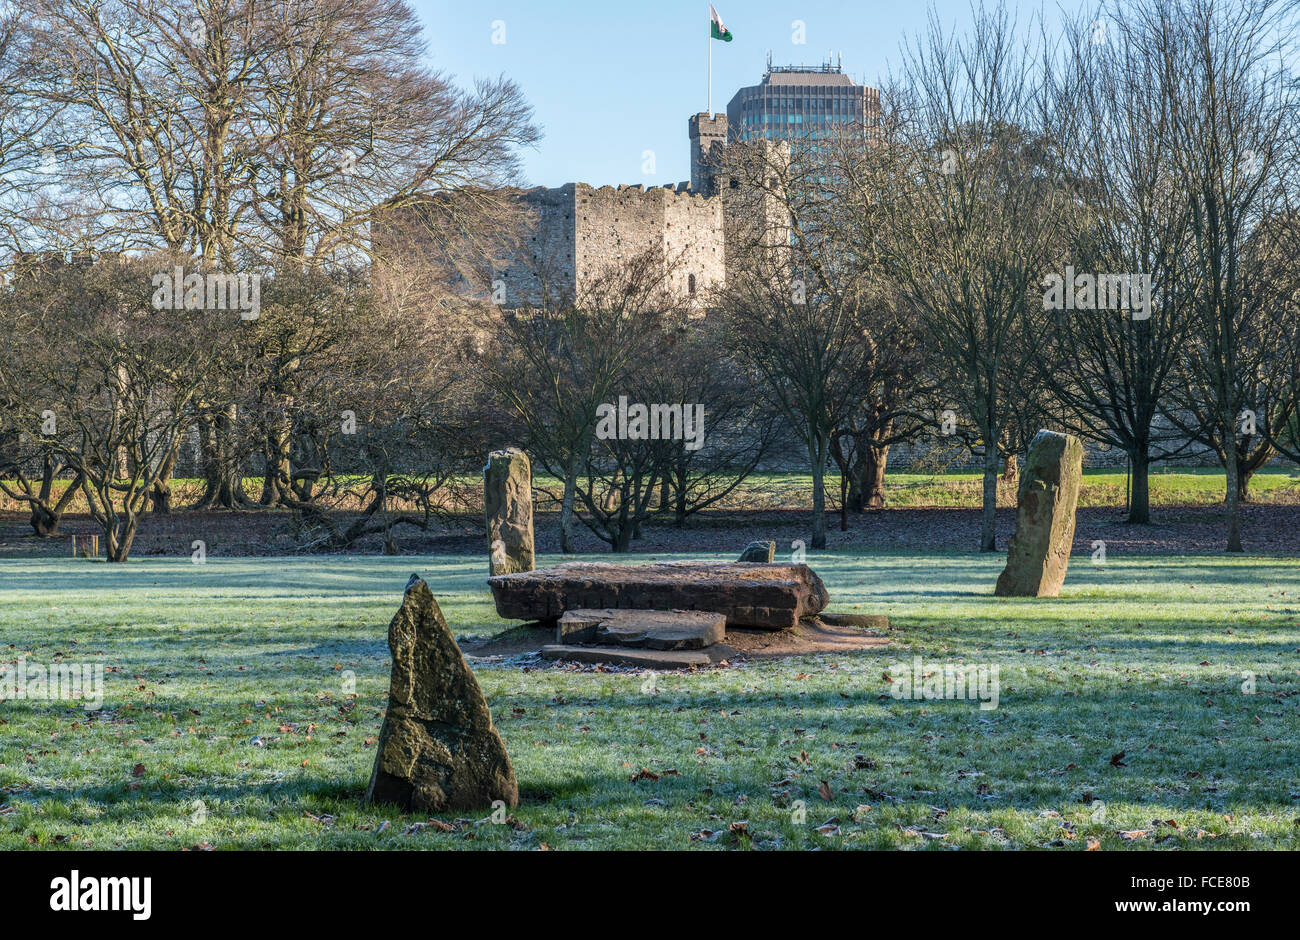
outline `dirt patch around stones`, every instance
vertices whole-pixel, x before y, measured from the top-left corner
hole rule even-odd
[[[794,628],[780,631],[752,630],[740,628],[729,629],[723,642],[734,649],[737,655],[730,663],[741,662],[748,659],[778,659],[822,653],[839,654],[885,648],[893,641],[881,629],[827,623],[818,618],[804,619]],[[516,656],[541,652],[541,647],[555,643],[555,627],[533,623],[517,626],[491,638],[468,637],[460,644],[464,655],[479,658]]]
[[[838,654],[876,649],[888,646],[893,640],[879,632],[855,626],[841,625],[827,623],[818,618],[804,619],[793,629],[778,631],[767,631],[736,629],[727,631],[726,642],[736,650],[740,659],[775,659],[822,653]]]
[[[557,642],[555,626],[538,623],[527,623],[509,629],[500,634],[490,637],[477,636],[458,638],[458,642],[464,655],[481,658],[501,656],[506,657],[540,652],[542,646]]]

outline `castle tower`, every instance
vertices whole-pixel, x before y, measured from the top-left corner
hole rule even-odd
[[[726,144],[728,129],[728,117],[723,114],[698,113],[689,119],[689,134],[691,145],[691,192],[707,196],[715,195],[717,191],[717,171],[722,151]]]

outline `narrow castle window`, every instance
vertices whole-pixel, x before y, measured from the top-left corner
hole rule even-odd
[[[691,294],[695,294],[696,290],[696,275],[692,273],[688,275],[688,292]]]

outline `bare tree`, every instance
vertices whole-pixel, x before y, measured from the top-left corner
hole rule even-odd
[[[59,197],[45,221],[48,239],[61,243],[71,237],[97,247],[160,248],[194,257],[195,265],[267,274],[286,264],[356,263],[369,238],[369,225],[382,213],[433,193],[474,190],[478,208],[495,201],[489,194],[518,175],[517,149],[538,139],[529,108],[516,86],[505,79],[480,81],[468,92],[425,64],[419,19],[405,0],[324,0],[308,3],[273,0],[35,0],[24,40],[31,67],[20,83],[20,100],[40,103],[51,117],[41,136],[58,162],[46,191]],[[238,405],[212,388],[196,408],[207,487],[201,505],[248,505],[241,479],[250,448],[239,432]],[[292,399],[285,395],[296,363],[307,359],[282,348],[261,372],[274,382],[260,394],[263,413],[281,415],[255,450],[279,468],[285,463]],[[262,495],[269,505],[278,501],[276,469]],[[165,508],[169,496],[164,476],[154,502]]]
[[[264,254],[293,259],[344,256],[368,244],[370,224],[382,214],[436,192],[475,188],[481,194],[516,181],[518,169],[517,148],[534,144],[540,135],[517,85],[505,79],[481,80],[468,92],[423,63],[425,48],[419,19],[405,0],[315,0],[274,5],[266,24],[281,40],[275,54],[267,60],[263,91],[256,104],[257,148],[266,155],[251,178],[254,211],[261,225],[253,245]]]
[[[832,437],[858,408],[871,366],[871,344],[865,340],[869,319],[856,282],[842,282],[818,262],[816,253],[803,251],[797,242],[788,250],[755,250],[729,274],[721,309],[730,326],[731,346],[752,376],[759,394],[806,448],[813,482],[812,548],[824,548],[826,544],[825,472],[830,460]],[[795,214],[793,226],[797,231],[804,222]]]
[[[1188,341],[1192,281],[1187,272],[1189,210],[1173,164],[1165,155],[1173,117],[1166,93],[1168,78],[1140,24],[1120,16],[1112,20],[1084,17],[1067,24],[1064,62],[1052,77],[1049,132],[1058,149],[1080,207],[1072,237],[1052,273],[1063,277],[1067,267],[1100,288],[1084,310],[1041,310],[1031,306],[1039,380],[1063,406],[1062,422],[1073,432],[1104,445],[1118,445],[1128,456],[1133,477],[1128,522],[1150,522],[1148,474],[1152,459],[1170,455],[1186,440],[1155,421],[1179,381],[1177,366]]]
[[[573,287],[554,280],[543,270],[538,272],[540,289],[536,306],[513,309],[488,308],[482,324],[491,344],[484,352],[485,377],[501,405],[518,421],[533,459],[562,481],[560,526],[562,551],[572,552],[580,490],[585,491],[586,510],[608,516],[628,512],[644,517],[649,511],[652,485],[632,495],[633,482],[619,481],[619,509],[604,509],[612,500],[599,493],[600,480],[580,487],[584,471],[595,473],[602,468],[592,458],[600,407],[627,393],[628,378],[648,352],[647,338],[659,329],[676,304],[666,291],[670,271],[658,253],[648,249],[630,258],[621,266],[612,265]],[[629,467],[648,472],[654,461],[638,447],[611,455]],[[643,500],[645,505],[633,512],[633,502]],[[638,520],[628,523],[628,538]]]
[[[267,464],[268,481],[274,485],[280,503],[293,511],[301,548],[343,549],[370,535],[383,533],[387,549],[395,552],[394,531],[401,526],[424,530],[451,510],[460,478],[481,459],[483,438],[477,428],[472,336],[465,318],[457,311],[426,301],[419,278],[383,266],[369,271],[281,272],[267,288],[258,327],[269,330],[253,341],[262,344],[290,329],[306,333],[291,345],[308,357],[291,374],[293,401],[286,445],[291,462]]]
[[[934,18],[927,38],[908,51],[897,128],[886,126],[881,146],[903,148],[896,163],[909,169],[880,194],[885,224],[878,239],[885,265],[920,316],[918,326],[932,357],[943,395],[954,405],[962,427],[972,431],[972,448],[984,458],[981,551],[994,551],[998,467],[1010,417],[1026,408],[1037,395],[1031,384],[1025,314],[1042,276],[1061,255],[1062,218],[1071,207],[1062,166],[1043,135],[1044,82],[1032,53],[1002,5],[993,12],[978,9],[973,32],[962,39],[948,37]]]
[[[838,250],[849,260],[842,266],[863,284],[867,310],[862,339],[867,351],[857,407],[849,410],[832,436],[831,451],[841,475],[841,528],[846,528],[845,512],[885,506],[884,485],[889,451],[894,445],[918,439],[933,422],[935,395],[939,391],[919,323],[924,312],[913,305],[890,269],[888,251],[880,236],[888,222],[888,195],[896,180],[907,173],[906,148],[898,145],[897,115],[887,115],[868,135],[854,131],[834,134],[817,142],[820,152],[829,153],[827,162],[837,184],[836,192],[826,200],[831,208],[826,223]]]
[[[88,266],[68,265],[22,282],[5,310],[12,339],[0,364],[0,396],[17,404],[18,424],[33,428],[52,421],[51,434],[41,436],[49,456],[74,474],[93,518],[104,528],[108,560],[125,561],[165,459],[188,428],[199,391],[224,364],[239,317],[230,312],[156,310],[153,306],[153,274],[169,266],[160,258]]]
[[[1263,376],[1268,379],[1270,394],[1252,396],[1257,401],[1264,399],[1277,403],[1278,407],[1264,409],[1264,420],[1256,416],[1257,434],[1265,439],[1272,450],[1300,464],[1300,266],[1295,262],[1300,255],[1300,214],[1293,210],[1263,225],[1253,241],[1251,255],[1253,263],[1263,268],[1255,280],[1271,287],[1265,302],[1265,324],[1260,337],[1263,348],[1258,358],[1264,367]],[[1246,499],[1244,483],[1240,498]],[[1254,442],[1242,435],[1247,444]]]
[[[40,192],[54,154],[44,142],[46,132],[57,116],[57,109],[46,107],[25,92],[33,65],[34,47],[27,39],[22,16],[14,5],[0,6],[0,258],[20,252],[32,241],[32,220],[40,218]]]
[[[1241,467],[1238,460],[1243,432],[1253,428],[1247,414],[1262,405],[1252,394],[1256,364],[1273,292],[1291,290],[1289,281],[1280,285],[1267,281],[1268,266],[1249,264],[1250,239],[1262,224],[1284,215],[1294,205],[1297,99],[1294,82],[1286,64],[1295,50],[1295,3],[1284,0],[1179,0],[1175,2],[1135,0],[1129,14],[1166,78],[1170,122],[1164,149],[1187,201],[1188,250],[1195,284],[1191,310],[1192,326],[1180,377],[1182,390],[1166,413],[1173,422],[1212,441],[1227,471],[1227,552],[1243,551],[1240,528]]]
[[[723,317],[709,316],[684,316],[658,336],[649,356],[645,358],[646,374],[637,386],[642,390],[636,400],[698,407],[705,421],[698,428],[700,447],[675,441],[662,443],[659,448],[662,461],[659,511],[670,514],[676,526],[683,526],[689,517],[719,504],[750,476],[765,458],[791,440],[784,418],[766,408],[728,342],[728,326]]]

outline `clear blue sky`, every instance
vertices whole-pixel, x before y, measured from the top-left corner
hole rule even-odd
[[[675,183],[689,178],[688,117],[707,108],[708,0],[457,0],[410,0],[425,24],[431,62],[465,84],[475,77],[504,74],[518,82],[534,108],[545,136],[536,149],[524,154],[525,171],[530,184],[552,186],[578,181],[599,185]],[[854,81],[875,85],[900,65],[900,41],[925,31],[929,2],[917,0],[713,0],[735,41],[713,43],[713,110],[721,112],[738,88],[760,82],[771,49],[774,64],[821,64],[833,49]],[[970,23],[970,0],[935,0],[933,7],[947,28]],[[1055,23],[1057,5],[1036,0],[1011,0],[1022,25],[1040,9]],[[804,22],[806,43],[796,45],[793,22]],[[653,173],[643,173],[644,151],[654,151]],[[494,23],[504,23],[504,43],[494,43]]]

